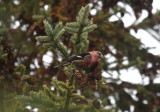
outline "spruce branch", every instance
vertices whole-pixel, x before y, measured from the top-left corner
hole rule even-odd
[[[81,8],[77,16],[76,17],[76,22],[71,22],[66,24],[65,29],[68,33],[72,34],[72,35],[71,39],[70,39],[73,44],[74,42],[74,48],[75,48],[74,50],[75,54],[79,54],[85,52],[88,48],[89,42],[87,38],[88,38],[87,35],[88,37],[88,33],[95,29],[98,26],[94,24],[93,25],[92,19],[89,21],[88,17],[90,9],[89,5],[86,6]]]
[[[50,90],[52,89],[48,88],[45,84],[43,87],[44,88],[44,92],[54,101],[58,103],[60,103],[63,98],[64,97],[58,97],[53,93],[54,92]]]
[[[59,51],[61,54],[63,58],[68,58],[69,56],[68,51],[67,53],[67,48],[63,43],[62,44],[60,40],[61,40],[63,33],[64,35],[65,29],[63,27],[62,22],[59,22],[55,27],[55,29],[52,29],[52,27],[45,19],[44,21],[45,31],[47,35],[48,36],[39,36],[35,38],[40,41],[45,42],[43,45],[48,48],[52,50],[52,51],[57,53]]]
[[[72,94],[72,97],[75,98],[81,99],[85,99],[85,96],[84,96],[77,94]]]
[[[96,25],[91,22],[90,23],[88,17],[90,9],[88,4],[87,6],[81,8],[81,9],[78,14],[76,18],[76,22],[73,22],[67,23],[65,29],[67,32],[72,34],[71,41],[72,42],[73,42],[75,46],[74,45],[75,49],[75,54],[79,54],[85,52],[87,50],[89,42],[87,38],[88,32],[91,31],[97,27]],[[72,92],[70,88],[69,88],[66,95],[65,110],[68,110],[70,101],[72,96],[71,97],[72,93],[70,92]],[[73,70],[71,77],[69,81],[69,85],[67,86],[71,87],[73,85],[74,79],[74,72]]]
[[[20,65],[16,67],[15,72],[14,70],[15,74],[17,74],[24,75],[26,70],[26,67],[24,65],[20,64]]]
[[[34,107],[38,107],[39,109],[48,110],[54,110],[52,109],[54,106],[55,110],[59,108],[57,107],[61,106],[57,103],[52,101],[51,100],[48,95],[44,92],[42,91],[37,92],[39,93],[31,91],[29,96],[26,96],[22,95],[16,98],[18,99],[18,100],[28,105],[30,105]]]
[[[97,27],[94,23],[93,25],[92,18],[90,21],[88,18],[89,13],[90,9],[88,4],[87,6],[81,8],[76,18],[76,22],[71,22],[66,24],[64,28],[62,22],[59,22],[53,29],[52,27],[45,19],[44,24],[46,35],[47,36],[39,36],[35,38],[43,43],[44,41],[43,46],[44,46],[48,48],[54,52],[57,53],[57,52],[61,54],[62,58],[67,59],[69,56],[67,49],[67,48],[61,41],[62,37],[65,32],[69,33],[72,35],[70,40],[74,45],[74,52],[75,54],[79,54],[84,52],[87,50],[89,42],[87,37],[89,32],[96,28]],[[51,111],[53,110],[59,112],[63,110],[68,111],[73,110],[77,111],[81,108],[82,110],[81,106],[76,106],[73,99],[77,99],[76,98],[85,100],[84,96],[73,93],[74,87],[75,78],[74,77],[76,66],[71,64],[63,69],[65,73],[68,77],[68,83],[66,83],[56,80],[52,80],[52,81],[51,85],[56,88],[54,92],[50,90],[47,86],[44,86],[44,91],[34,92],[30,92],[30,96],[20,96],[19,99],[20,101],[32,106],[37,107],[43,110],[47,111]]]
[[[31,17],[35,20],[38,20],[34,23],[38,23],[41,22],[45,19],[48,21],[52,21],[52,18],[50,14],[51,10],[51,7],[48,5],[49,6],[48,9],[48,10],[43,9],[45,8],[40,8],[37,14],[35,14]]]
[[[0,29],[0,43],[1,41],[4,37],[6,35],[7,35],[9,29],[8,29],[4,23],[5,22],[1,22]]]
[[[71,98],[72,92],[72,88],[71,88],[73,84],[74,80],[74,74],[73,74],[69,81],[68,86],[69,87],[66,94],[66,99],[64,107],[64,110],[68,111]]]

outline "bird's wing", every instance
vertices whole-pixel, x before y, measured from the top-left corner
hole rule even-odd
[[[68,62],[63,62],[58,65],[53,67],[54,68],[56,68],[60,66],[65,66],[71,64]]]
[[[68,59],[66,60],[69,61],[80,60],[85,59],[90,57],[92,56],[88,53],[81,53],[83,54],[75,55],[72,56]]]
[[[91,56],[89,53],[81,53],[83,54],[75,55],[74,55],[67,59],[63,59],[61,64],[58,65],[53,68],[56,68],[60,66],[64,66],[68,65],[74,61],[81,61],[92,57]]]

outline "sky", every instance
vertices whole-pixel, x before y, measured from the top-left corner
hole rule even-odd
[[[143,29],[139,29],[137,33],[132,30],[129,32],[137,38],[141,40],[141,42],[147,47],[151,47],[155,49],[151,49],[150,52],[156,55],[160,55],[160,43],[156,40],[148,33],[144,30]],[[120,73],[121,75],[119,77],[121,80],[137,84],[147,84],[149,83],[149,79],[148,77],[142,78],[138,70],[133,67],[132,67],[127,70],[121,70]],[[130,14],[125,14],[123,18],[122,19],[124,23],[125,27],[127,27],[131,25],[135,22],[136,18],[134,16],[132,9],[128,6],[125,5],[126,8],[129,13],[130,11]],[[152,14],[153,13],[154,13],[158,10],[160,10],[160,0],[153,0],[152,6],[153,6]],[[141,17],[138,20],[138,22],[140,22],[147,17],[148,14],[147,11],[143,10],[142,13]],[[154,83],[160,83],[160,74],[157,74],[157,76],[154,81]],[[112,16],[110,19],[110,21],[114,21],[118,19],[116,16]],[[118,76],[119,75],[115,72],[111,73],[113,74],[113,78],[117,78]],[[104,72],[103,75],[103,76],[110,77],[110,75]],[[123,7],[124,5],[125,4],[119,3],[118,4],[118,5]]]
[[[140,39],[143,44],[147,47],[152,47],[155,49],[151,49],[150,52],[156,55],[160,55],[160,43],[156,40],[149,34],[145,31],[141,29],[136,33],[133,31],[129,32],[137,38]],[[149,78],[147,77],[142,80],[142,79],[138,71],[139,70],[137,70],[133,68],[132,68],[127,71],[123,70],[121,74],[122,74],[120,78],[125,81],[131,82],[133,83],[148,84],[149,80]],[[160,0],[153,0],[153,5],[152,3],[153,8],[152,13],[154,13],[158,10],[160,10]],[[125,24],[126,26],[130,25],[132,19],[133,22],[135,18],[130,16],[131,17],[127,16],[123,19],[125,20]],[[142,12],[142,15],[140,19],[138,20],[142,21],[145,17],[146,18],[148,14],[147,13],[144,9]],[[156,79],[155,77],[154,83],[160,83],[160,76],[158,73]],[[127,21],[128,20],[130,21]]]

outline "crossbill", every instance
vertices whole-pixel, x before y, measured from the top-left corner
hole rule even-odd
[[[70,64],[74,64],[78,67],[76,68],[79,68],[86,71],[88,73],[90,73],[94,71],[98,65],[100,59],[104,57],[103,56],[101,52],[99,51],[91,51],[77,55],[74,55],[68,58],[69,59],[64,59],[62,63],[61,64],[54,67],[55,68],[59,67],[60,66],[65,66]]]

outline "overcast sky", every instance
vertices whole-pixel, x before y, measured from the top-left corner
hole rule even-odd
[[[151,49],[150,52],[157,55],[160,55],[160,43],[156,40],[149,34],[145,31],[141,29],[137,31],[137,33],[132,30],[129,32],[137,38],[140,39],[143,44],[147,47],[152,47],[155,49]],[[132,67],[127,70],[121,70],[120,73],[121,73],[120,78],[121,80],[131,82],[133,83],[148,84],[149,80],[149,78],[147,77],[142,80],[142,78],[138,71],[138,70],[133,67]],[[134,23],[136,19],[131,8],[131,7],[125,5],[126,8],[129,13],[130,11],[130,14],[125,14],[125,15],[122,19],[124,23],[125,27],[127,27]],[[152,13],[156,13],[157,10],[160,10],[160,0],[153,0],[153,8]],[[143,10],[142,13],[141,17],[139,18],[138,22],[140,22],[148,16],[148,15],[147,11]],[[154,81],[155,83],[159,83],[160,81],[160,75],[157,75],[156,79]],[[110,18],[110,21],[114,21],[118,19],[116,16],[112,16],[114,17]],[[118,75],[116,72],[113,72],[114,76],[115,79]],[[124,5],[125,4],[119,3],[117,4],[123,7]],[[106,74],[108,73],[103,73],[104,76],[110,77],[110,76]]]

